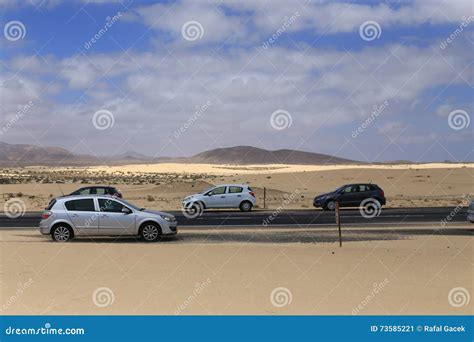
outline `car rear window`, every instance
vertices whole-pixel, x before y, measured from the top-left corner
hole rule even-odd
[[[46,210],[51,210],[56,203],[58,201],[55,199],[53,199],[48,205],[45,209]]]
[[[94,203],[93,199],[80,199],[76,200],[73,200],[65,202],[66,209],[69,211],[95,211]]]
[[[253,191],[249,186],[248,189],[250,192],[254,192]]]
[[[238,186],[230,186],[229,189],[229,193],[241,193],[243,190],[243,188]]]

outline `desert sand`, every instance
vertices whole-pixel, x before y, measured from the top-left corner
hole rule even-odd
[[[243,166],[199,164],[160,164],[105,167],[79,167],[59,168],[33,167],[0,170],[0,206],[10,198],[21,197],[27,211],[43,210],[52,197],[69,193],[82,186],[98,184],[115,185],[123,192],[124,197],[142,207],[165,210],[178,210],[183,197],[204,190],[210,186],[222,183],[248,183],[256,191],[259,207],[263,207],[263,187],[267,190],[267,208],[272,209],[279,207],[290,195],[293,199],[285,208],[292,209],[312,208],[312,200],[316,194],[333,190],[344,184],[355,182],[373,182],[384,188],[388,207],[437,206],[456,206],[460,204],[466,205],[467,200],[474,191],[474,164],[457,164],[435,163],[434,164],[384,165],[247,165]],[[291,196],[296,191],[299,196]]]
[[[467,302],[466,294],[474,295],[473,272],[473,229],[466,225],[460,229],[435,230],[429,229],[416,233],[399,230],[345,230],[343,248],[338,248],[336,231],[332,230],[279,229],[275,230],[182,230],[177,237],[150,244],[138,242],[130,238],[121,239],[103,238],[92,241],[84,239],[62,244],[56,243],[34,231],[1,231],[1,314],[181,314],[324,314],[362,315],[473,314],[473,301]]]

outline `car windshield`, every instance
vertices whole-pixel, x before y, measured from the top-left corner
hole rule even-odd
[[[208,188],[207,189],[199,193],[202,194],[206,193],[215,188],[214,186]]]

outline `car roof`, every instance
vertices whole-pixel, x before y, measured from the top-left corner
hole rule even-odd
[[[103,195],[97,194],[84,194],[80,195],[66,195],[56,198],[56,200],[71,200],[75,199],[94,198],[98,198],[96,197],[105,198],[109,198],[118,199],[116,196],[104,194]]]
[[[232,186],[247,187],[250,185],[246,184],[237,184],[231,183],[233,184],[223,184],[215,185],[214,187],[228,186]]]

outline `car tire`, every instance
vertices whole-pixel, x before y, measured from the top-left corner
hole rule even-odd
[[[53,228],[51,232],[52,239],[57,242],[66,242],[71,240],[74,236],[73,230],[72,229],[69,225],[65,224],[59,224],[54,227]]]
[[[239,209],[243,212],[248,212],[252,210],[252,206],[253,206],[251,202],[249,201],[244,201],[240,203]]]
[[[332,200],[331,200],[326,203],[324,208],[325,210],[334,211],[336,207],[336,202]]]
[[[139,234],[142,240],[146,241],[147,242],[153,242],[158,240],[161,236],[161,231],[160,227],[156,223],[148,222],[144,224],[143,224],[141,228],[140,227],[140,232]]]

